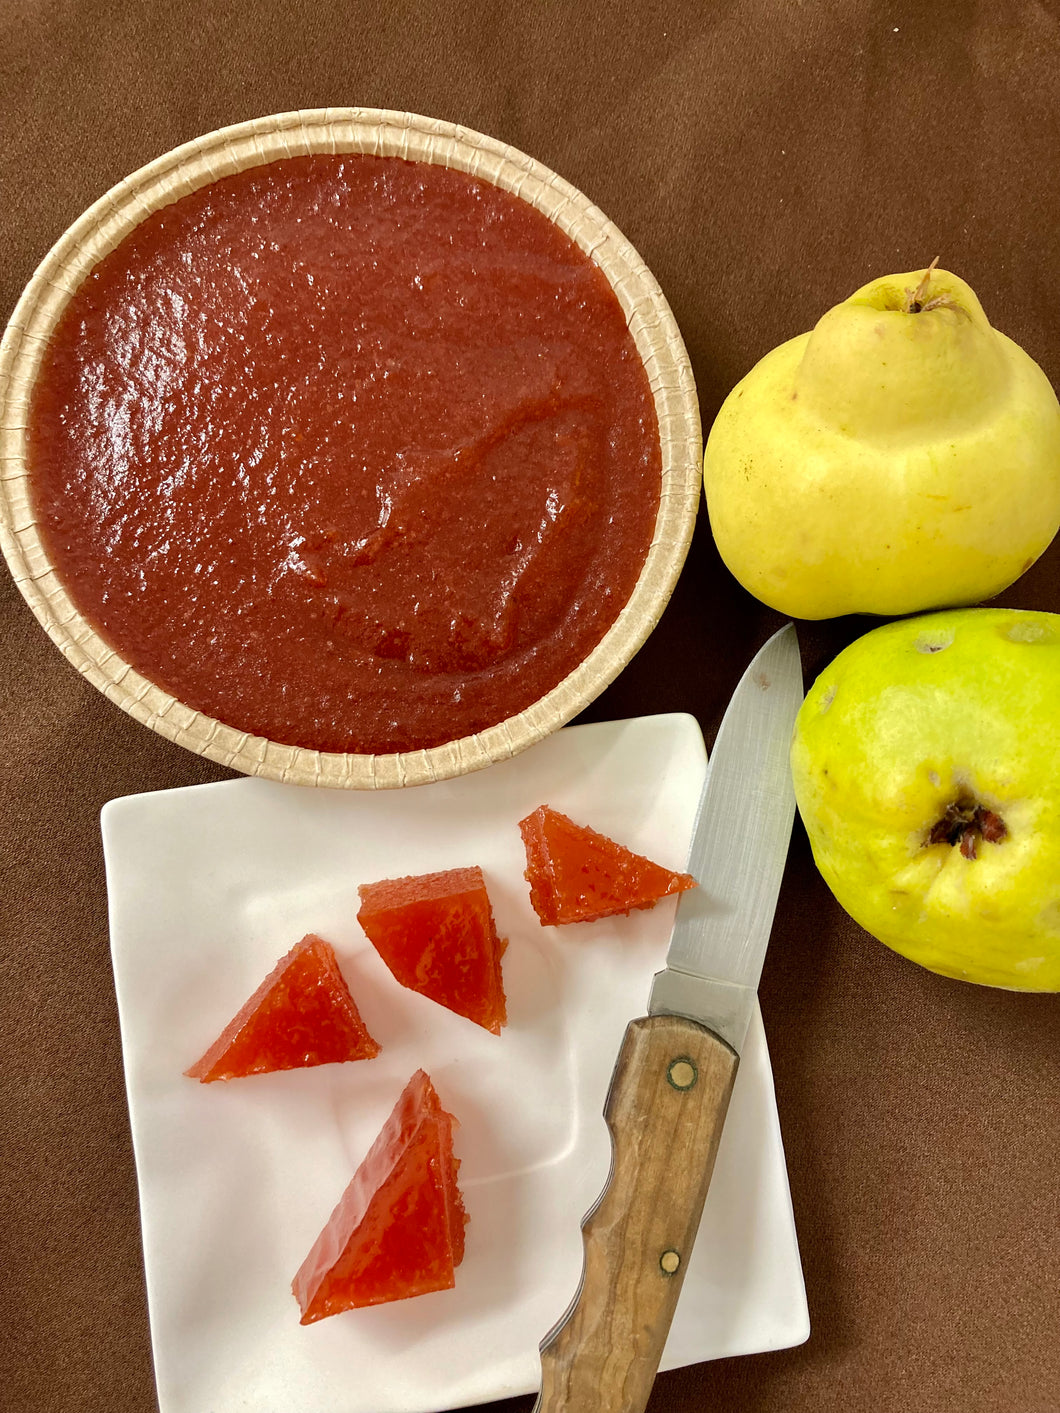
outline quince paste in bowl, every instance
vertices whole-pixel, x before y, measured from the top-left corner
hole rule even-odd
[[[44,263],[80,256],[84,267],[35,340],[24,338],[32,282],[5,338],[3,424],[22,422],[17,451],[32,545],[7,505],[4,547],[21,588],[60,646],[117,702],[183,744],[244,770],[310,783],[387,786],[445,777],[513,753],[576,713],[627,661],[657,619],[684,557],[698,496],[698,419],[686,355],[657,286],[609,222],[544,168],[488,139],[424,119],[351,110],[349,116],[263,120],[194,143],[129,179],[137,203],[87,258],[84,241],[124,199],[121,186]],[[45,560],[47,573],[25,574],[27,551]],[[612,243],[615,266],[586,251]],[[621,299],[626,274],[640,286]]]

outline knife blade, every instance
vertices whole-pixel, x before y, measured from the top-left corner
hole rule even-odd
[[[700,886],[681,895],[664,969],[654,977],[646,1015],[627,1026],[603,1111],[612,1139],[612,1168],[606,1187],[582,1223],[584,1261],[581,1284],[566,1312],[541,1342],[541,1390],[533,1413],[642,1413],[651,1392],[704,1205],[739,1060],[754,1006],[788,848],[795,806],[788,761],[791,733],[803,693],[800,656],[794,627],[790,623],[768,640],[749,665],[732,696],[714,744],[686,866]]]

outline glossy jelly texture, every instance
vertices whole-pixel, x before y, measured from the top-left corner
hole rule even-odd
[[[285,159],[222,178],[149,216],[97,265],[68,304],[47,347],[29,418],[28,445],[34,507],[46,547],[73,602],[124,659],[183,702],[234,727],[282,742],[330,751],[385,752],[432,746],[477,731],[519,712],[560,682],[598,644],[631,594],[650,545],[662,485],[658,424],[647,376],[614,293],[598,267],[546,217],[516,196],[454,170],[390,157],[322,155]]]
[[[454,1287],[454,1271],[463,1258],[466,1216],[457,1184],[458,1163],[452,1152],[453,1117],[445,1111],[427,1074],[420,1069],[410,1080],[387,1121],[291,1284],[305,1325],[345,1310],[411,1297]]]
[[[205,1083],[267,1072],[372,1058],[381,1050],[364,1025],[328,942],[310,933],[280,961],[201,1058],[184,1073]]]
[[[361,900],[358,920],[397,981],[497,1034],[506,1022],[506,1003],[500,962],[507,943],[498,937],[482,871],[477,866],[385,881],[358,887]]]
[[[525,876],[531,887],[531,903],[543,926],[589,921],[654,906],[661,898],[698,886],[691,875],[672,872],[545,805],[519,822],[528,862]]]

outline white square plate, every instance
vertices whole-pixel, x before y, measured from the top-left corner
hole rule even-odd
[[[670,715],[564,729],[511,761],[447,783],[379,794],[311,789],[247,779],[117,799],[102,811],[114,966],[139,1185],[152,1338],[161,1413],[426,1413],[526,1393],[538,1386],[537,1342],[565,1309],[581,1275],[580,1221],[607,1179],[610,1145],[601,1111],[625,1023],[645,1011],[651,976],[663,963],[676,900],[630,917],[544,929],[530,908],[518,820],[545,802],[669,867],[682,868],[707,761],[694,718]],[[411,1074],[424,1067],[460,1124],[454,1140],[470,1226],[455,1289],[340,1315],[303,1328],[289,1283]],[[700,1232],[661,1368],[797,1344],[808,1335],[808,1316],[766,1044],[756,1012],[740,1069]],[[357,924],[358,883],[476,863],[483,867],[500,934],[510,939],[503,966],[510,1022],[499,1038],[396,984]],[[331,941],[367,1027],[383,1048],[377,1059],[203,1085],[182,1077],[286,950],[310,930]]]

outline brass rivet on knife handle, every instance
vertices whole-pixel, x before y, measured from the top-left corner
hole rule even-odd
[[[680,1056],[671,1061],[667,1070],[668,1081],[678,1090],[684,1091],[693,1087],[698,1080],[698,1071],[692,1060],[686,1056]]]
[[[614,1144],[612,1174],[608,1188],[582,1224],[585,1259],[582,1283],[571,1312],[541,1344],[542,1384],[537,1409],[544,1413],[642,1413],[652,1387],[697,1230],[738,1065],[737,1053],[707,1029],[682,1017],[661,1014],[633,1021],[627,1028],[604,1111]]]

